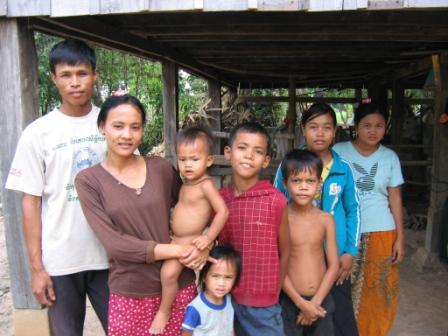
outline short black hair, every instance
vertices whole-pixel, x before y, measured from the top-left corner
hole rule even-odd
[[[195,141],[202,136],[206,137],[207,145],[207,149],[209,154],[213,154],[214,139],[212,134],[210,130],[204,127],[198,126],[193,126],[181,130],[177,133],[176,138],[176,149],[179,144],[191,144],[195,142]]]
[[[101,107],[97,120],[97,125],[99,128],[101,124],[106,122],[107,117],[110,110],[120,105],[127,104],[134,106],[138,110],[141,115],[142,119],[142,124],[144,125],[146,120],[146,116],[145,109],[142,103],[136,97],[129,95],[123,95],[121,96],[112,96],[108,97]]]
[[[326,103],[313,103],[307,110],[303,112],[301,120],[301,124],[304,128],[308,122],[320,116],[328,114],[332,119],[334,128],[335,127],[337,126],[337,120],[336,115],[334,110],[331,106]]]
[[[384,119],[387,124],[388,118],[389,116],[387,112],[380,109],[378,105],[373,102],[369,102],[371,103],[364,103],[359,105],[356,109],[354,113],[354,123],[356,127],[362,119],[368,115],[373,114],[377,114],[382,115]]]
[[[299,173],[303,171],[315,171],[318,178],[321,178],[323,167],[323,163],[319,156],[313,152],[309,150],[303,149],[293,149],[287,153],[282,161],[281,166],[282,175],[284,180],[286,181],[290,175]]]
[[[241,259],[238,253],[231,245],[216,245],[210,252],[210,257],[211,257],[217,260],[222,259],[225,261],[232,263],[235,267],[236,273],[235,281],[232,289],[236,287],[240,279],[241,275],[242,268],[241,263]],[[206,290],[204,281],[213,263],[208,260],[203,268],[200,272],[199,276],[198,283],[202,291]]]
[[[65,63],[73,66],[79,64],[91,64],[92,70],[96,70],[96,56],[94,50],[90,47],[84,42],[79,40],[68,39],[55,44],[52,48],[49,54],[49,59],[50,69],[53,74],[55,74],[56,65]]]
[[[256,122],[244,122],[234,127],[231,131],[229,136],[228,145],[231,147],[233,144],[238,133],[253,133],[251,134],[257,133],[262,135],[266,137],[267,143],[267,155],[270,155],[271,145],[271,138],[268,132],[265,127],[264,127],[260,124]]]

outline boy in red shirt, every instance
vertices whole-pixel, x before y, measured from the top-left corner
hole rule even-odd
[[[235,127],[230,134],[229,145],[225,149],[225,156],[231,162],[233,179],[233,184],[220,190],[220,192],[229,209],[229,217],[218,239],[220,244],[226,243],[232,245],[242,258],[242,275],[239,283],[232,293],[235,316],[235,330],[237,335],[284,336],[281,314],[281,308],[278,302],[280,289],[284,277],[288,259],[289,234],[286,208],[287,200],[269,181],[259,181],[259,175],[262,169],[268,167],[269,161],[270,137],[265,128],[256,123],[245,123]]]

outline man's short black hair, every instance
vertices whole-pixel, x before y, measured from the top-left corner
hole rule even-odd
[[[229,136],[228,145],[231,147],[233,144],[238,133],[243,133],[260,134],[266,137],[267,142],[267,146],[266,150],[268,155],[270,155],[271,145],[271,138],[268,132],[265,127],[264,127],[260,124],[256,122],[246,122],[238,125],[234,127],[231,131]]]
[[[79,64],[91,64],[92,70],[96,70],[96,58],[94,50],[90,47],[84,42],[79,40],[68,39],[55,44],[52,48],[49,54],[50,71],[55,74],[56,65],[65,63],[73,66]]]
[[[305,171],[315,171],[318,178],[320,179],[322,174],[323,166],[322,161],[318,155],[308,150],[304,149],[293,149],[287,153],[282,161],[281,165],[281,169],[284,181],[286,181],[290,175],[296,174]]]

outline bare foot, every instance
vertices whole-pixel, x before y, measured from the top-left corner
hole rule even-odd
[[[168,314],[160,310],[158,310],[150,327],[149,332],[150,334],[154,334],[157,335],[162,333],[170,317],[170,314]]]

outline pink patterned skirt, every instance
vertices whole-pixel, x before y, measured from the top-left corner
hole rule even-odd
[[[109,300],[108,327],[108,336],[149,336],[149,329],[161,302],[161,296],[147,297],[137,298],[127,297],[111,293]],[[183,321],[186,307],[197,295],[196,285],[194,283],[179,290],[172,307],[171,316],[165,329],[161,336],[177,336],[181,335],[181,325]]]

